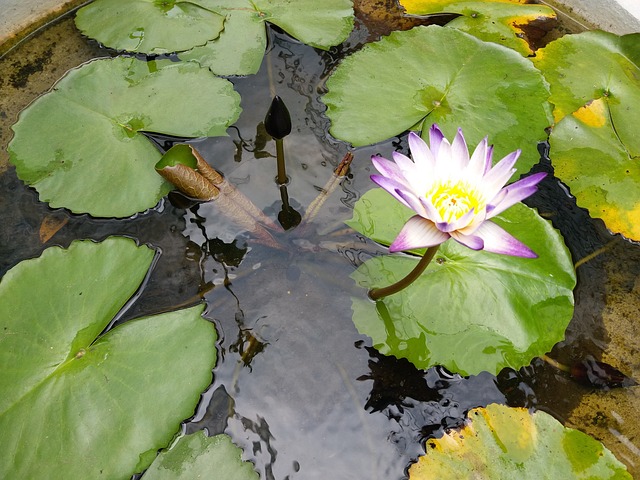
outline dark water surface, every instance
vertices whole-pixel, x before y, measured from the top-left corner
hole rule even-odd
[[[7,163],[5,149],[18,112],[68,70],[90,59],[109,54],[76,32],[71,18],[66,17],[0,59],[0,168],[0,275],[23,259],[35,257],[52,244],[66,246],[75,239],[126,235],[161,249],[162,254],[141,296],[120,321],[207,300],[206,317],[215,323],[220,334],[219,357],[213,380],[193,418],[184,425],[187,432],[205,428],[209,434],[229,433],[264,479],[399,479],[422,451],[424,440],[462,422],[468,409],[496,402],[545,410],[567,424],[599,438],[635,473],[640,459],[636,388],[603,393],[580,385],[539,358],[518,372],[508,369],[495,376],[487,374],[463,378],[438,368],[420,372],[407,362],[378,354],[367,337],[358,334],[351,320],[351,297],[367,295],[348,278],[361,261],[386,251],[344,227],[356,200],[372,186],[370,156],[408,148],[404,136],[355,151],[351,171],[308,228],[285,231],[276,238],[285,248],[275,249],[256,242],[218,210],[215,202],[188,207],[174,194],[154,209],[127,220],[103,220],[51,209],[38,201],[36,192],[24,186]],[[291,205],[302,214],[321,189],[349,146],[330,137],[320,98],[328,75],[342,56],[388,31],[388,18],[360,8],[358,28],[346,43],[328,52],[317,51],[272,30],[269,51],[257,76],[231,79],[242,98],[243,114],[225,138],[193,140],[205,158],[275,220],[281,205],[275,174],[275,144],[265,136],[261,123],[274,94],[281,95],[293,117],[293,133],[285,139]],[[607,361],[627,374],[639,376],[640,366],[635,345],[614,336],[622,323],[625,336],[633,335],[636,320],[625,308],[639,304],[640,248],[610,235],[600,222],[593,222],[550,176],[530,203],[562,231],[575,262],[605,246],[605,252],[579,267],[575,315],[565,339],[549,356],[568,364],[590,355]],[[43,243],[40,233],[44,219],[61,222],[64,226]],[[552,171],[547,159],[535,168]]]

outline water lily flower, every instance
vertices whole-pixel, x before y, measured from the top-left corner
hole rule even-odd
[[[378,155],[372,157],[372,162],[381,175],[372,175],[371,179],[403,204],[416,212],[406,223],[389,248],[391,252],[436,246],[451,238],[472,249],[529,258],[538,257],[534,252],[495,223],[490,219],[537,191],[537,185],[545,177],[546,173],[537,173],[505,186],[515,171],[514,165],[521,152],[518,150],[507,155],[492,168],[492,149],[486,137],[480,142],[471,156],[460,128],[451,144],[435,123],[429,130],[429,145],[412,131],[408,138],[412,159],[398,152],[393,152],[393,162]]]

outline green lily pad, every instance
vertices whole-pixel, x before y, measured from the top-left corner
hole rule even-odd
[[[448,27],[456,28],[486,41],[497,43],[513,49],[525,56],[531,55],[533,50],[526,39],[526,34],[523,27],[532,22],[548,22],[557,18],[554,10],[547,6],[526,4],[520,0],[487,0],[483,1],[475,0],[400,0],[401,4],[409,14],[420,15],[427,15],[443,13],[453,13],[461,15],[447,23]]]
[[[558,122],[550,136],[551,156],[556,176],[569,186],[579,205],[588,209],[591,216],[601,218],[610,230],[635,240],[640,240],[640,140],[636,127],[640,121],[640,33],[620,37],[609,33],[596,31],[562,37],[539,52],[535,61],[551,84],[551,100],[555,107],[554,114]]]
[[[58,478],[127,478],[149,466],[159,449],[167,445],[178,430],[180,422],[193,414],[201,393],[211,381],[211,371],[216,359],[216,335],[213,325],[200,317],[203,306],[132,320],[101,334],[142,283],[156,252],[125,237],[111,237],[99,244],[91,241],[75,241],[66,251],[56,246],[45,250],[39,258],[23,261],[7,273],[0,283],[0,361],[4,366],[0,373],[0,425],[3,435],[0,463],[0,478],[39,478],[52,475]]]
[[[222,434],[208,438],[202,430],[192,434],[181,437],[172,448],[158,456],[143,476],[143,480],[189,480],[199,478],[206,478],[210,480],[258,480],[259,478],[251,463],[242,461],[242,450],[235,445],[229,436]]]
[[[152,54],[160,54],[184,51],[218,37],[224,26],[224,16],[209,7],[212,2],[195,0],[184,1],[176,0],[96,0],[78,10],[75,20],[76,25],[81,32],[108,47],[120,50]]]
[[[154,166],[162,156],[142,132],[146,131],[185,137],[215,136],[226,135],[226,129],[240,116],[239,96],[228,81],[214,76],[207,70],[192,62],[163,64],[138,60],[134,58],[113,58],[94,61],[70,72],[47,94],[41,97],[23,111],[18,122],[13,127],[15,135],[9,146],[10,160],[15,166],[18,177],[39,192],[41,200],[55,207],[65,207],[75,213],[88,213],[97,217],[126,217],[154,206],[173,187],[155,172]]]
[[[519,148],[523,151],[517,165],[521,174],[540,160],[536,143],[547,138],[545,130],[552,121],[547,99],[549,94],[546,83],[537,69],[526,59],[512,50],[481,40],[453,28],[430,26],[394,33],[378,42],[370,44],[344,60],[327,82],[328,93],[323,97],[331,123],[330,134],[358,146],[379,142],[399,134],[424,122],[437,123],[448,138],[453,138],[459,127],[463,129],[468,143],[476,144],[487,135],[496,144],[494,158],[498,159]]]
[[[247,75],[256,73],[259,69],[265,52],[267,41],[265,22],[273,23],[304,43],[325,50],[344,41],[351,32],[354,22],[352,0],[296,0],[295,4],[288,0],[200,0],[192,2],[149,0],[97,0],[79,10],[75,23],[82,32],[109,47],[121,50],[155,54],[181,51],[180,58],[184,60],[194,60],[219,75]]]
[[[425,454],[409,470],[409,480],[422,480],[433,479],[444,480],[466,478],[499,479],[514,478],[526,480],[548,478],[572,480],[623,480],[632,478],[623,464],[615,458],[613,454],[598,441],[575,429],[566,428],[549,414],[539,411],[532,414],[526,409],[493,404],[483,408],[472,409],[468,414],[469,419],[463,429],[450,431],[443,438],[428,440]]]
[[[328,50],[332,46],[342,43],[352,31],[354,23],[353,0],[324,0],[320,3],[316,0],[297,0],[293,2],[289,0],[252,0],[256,7],[264,15],[264,19],[280,27],[289,34],[307,45],[324,50]]]
[[[201,65],[209,68],[214,74],[227,76],[236,75],[252,75],[259,71],[265,52],[267,44],[266,28],[264,23],[264,19],[259,12],[252,8],[233,8],[238,4],[238,0],[228,0],[232,3],[224,10],[226,12],[225,29],[217,39],[179,54],[179,59],[187,61],[196,61]]]
[[[554,344],[563,339],[565,330],[573,314],[573,290],[576,280],[571,258],[560,234],[533,210],[518,203],[493,220],[536,252],[540,258],[529,259],[471,250],[450,239],[441,245],[434,260],[422,276],[406,289],[375,302],[362,298],[352,298],[353,320],[359,332],[372,338],[374,347],[382,353],[408,359],[418,368],[425,369],[442,364],[451,371],[466,375],[487,371],[495,374],[506,367],[519,368],[530,363],[531,359],[550,351]],[[365,194],[356,204],[353,217],[347,224],[368,237],[385,245],[390,244],[413,211],[391,198],[383,189],[373,189]],[[369,259],[351,276],[364,288],[382,287],[398,281],[414,268],[418,259],[405,255],[386,255]]]
[[[201,46],[179,55],[182,60],[194,60],[209,68],[218,75],[247,75],[256,73],[259,69],[264,55],[267,42],[265,22],[269,22],[278,26],[291,35],[304,43],[320,49],[325,50],[344,41],[352,31],[354,19],[352,0],[297,0],[293,2],[285,0],[212,0],[216,5],[217,10],[226,16],[225,27],[220,37]]]

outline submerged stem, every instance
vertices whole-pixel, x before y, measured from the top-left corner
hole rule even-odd
[[[374,301],[398,292],[410,285],[414,281],[422,274],[434,257],[440,245],[435,245],[437,246],[429,247],[414,269],[406,276],[397,282],[386,287],[369,289],[368,296]]]

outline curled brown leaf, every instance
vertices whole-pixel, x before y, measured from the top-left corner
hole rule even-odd
[[[220,190],[201,174],[190,168],[182,164],[178,164],[173,166],[166,166],[156,171],[187,196],[195,199],[207,201],[215,199],[219,196]]]

